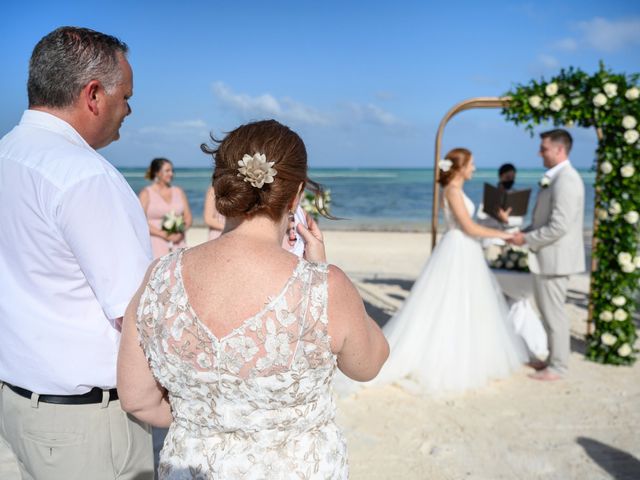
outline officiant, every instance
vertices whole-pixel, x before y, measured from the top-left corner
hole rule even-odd
[[[509,215],[506,222],[500,221],[491,216],[485,212],[483,203],[481,203],[478,209],[477,215],[478,223],[491,228],[502,229],[517,227],[520,227],[523,223],[523,217],[519,216],[513,216]],[[516,179],[517,169],[512,163],[505,163],[498,168],[498,179],[497,188],[501,190],[508,191],[512,189]]]
[[[488,214],[484,211],[484,204],[480,203],[476,216],[479,224],[491,228],[503,230],[520,227],[522,226],[524,219],[522,216],[514,216],[508,215],[507,218],[499,220]],[[512,163],[505,163],[499,167],[497,188],[504,191],[508,191],[512,189],[516,180],[517,169]],[[486,258],[493,259],[499,255],[505,242],[496,238],[484,238],[482,244]]]

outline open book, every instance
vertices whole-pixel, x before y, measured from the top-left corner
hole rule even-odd
[[[484,212],[497,220],[500,220],[497,214],[500,208],[504,210],[511,208],[510,216],[525,216],[527,212],[531,189],[519,190],[505,190],[484,182],[483,205]]]

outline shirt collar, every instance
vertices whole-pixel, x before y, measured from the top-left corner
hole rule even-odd
[[[52,114],[37,110],[29,109],[25,110],[20,121],[20,125],[27,125],[48,130],[62,135],[75,144],[86,148],[95,151],[73,127],[66,121]]]
[[[562,162],[547,170],[544,175],[545,176],[551,180],[552,179],[558,174],[561,170],[570,165],[570,160],[567,158],[566,160]]]

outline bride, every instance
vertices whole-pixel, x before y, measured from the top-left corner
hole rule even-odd
[[[444,214],[447,230],[415,283],[409,296],[399,312],[385,325],[384,332],[389,342],[391,355],[374,384],[395,382],[409,388],[434,393],[460,391],[481,386],[491,379],[507,376],[527,360],[526,348],[508,321],[508,308],[497,282],[487,266],[478,237],[496,237],[508,241],[512,236],[504,232],[479,225],[472,221],[474,206],[463,190],[465,181],[471,179],[475,168],[471,152],[463,148],[457,148],[450,151],[440,163],[440,183],[444,189]]]

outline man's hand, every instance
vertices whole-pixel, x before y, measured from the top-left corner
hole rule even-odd
[[[509,244],[510,243],[517,246],[521,246],[525,244],[526,242],[525,236],[522,232],[518,232],[512,235],[514,236],[509,240]]]

